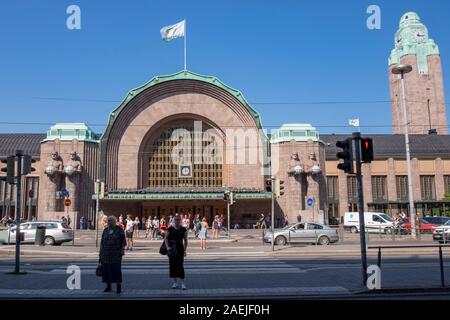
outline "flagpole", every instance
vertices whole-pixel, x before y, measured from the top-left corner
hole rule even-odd
[[[185,72],[187,70],[186,55],[186,46],[187,30],[186,19],[184,19],[184,68]]]

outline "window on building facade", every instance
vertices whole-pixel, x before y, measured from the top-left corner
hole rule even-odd
[[[16,189],[15,187],[8,184],[4,181],[0,181],[0,212],[1,212],[0,216],[2,217],[6,215],[14,217],[14,211],[16,199]]]
[[[435,200],[436,196],[435,187],[435,183],[434,176],[430,176],[426,175],[428,176],[420,176],[420,180],[421,194],[422,200]]]
[[[212,143],[200,135],[200,141],[195,142],[194,125],[193,121],[187,121],[183,123],[167,127],[153,143],[149,159],[149,168],[148,187],[161,187],[165,188],[174,187],[222,187],[222,151],[215,147],[217,145]],[[188,177],[184,177],[180,176],[178,163],[173,162],[173,153],[175,148],[184,151],[180,156],[179,161],[186,164],[190,164],[186,159],[182,159],[181,155],[191,159],[192,167],[192,174]],[[172,135],[174,131],[180,129],[189,134],[187,139],[174,139]],[[200,163],[193,162],[200,156]],[[203,126],[203,132],[211,128]],[[184,152],[190,152],[190,157],[185,155]],[[210,150],[210,152],[202,152],[205,150]]]
[[[327,179],[327,185],[328,207],[328,215],[329,219],[328,223],[331,225],[335,225],[339,224],[339,200],[338,181],[338,177],[336,176],[328,176]]]
[[[348,202],[351,203],[356,203],[358,202],[358,198],[357,181],[356,176],[348,176],[347,179],[347,184]]]
[[[445,175],[444,177],[444,181],[445,193],[449,195],[450,195],[450,177],[449,175]]]
[[[397,200],[400,201],[404,201],[408,200],[408,176],[402,176],[404,175],[400,176],[396,176],[396,182]]]
[[[372,176],[372,193],[373,201],[386,201],[388,200],[387,187],[387,181],[386,176]]]
[[[327,191],[328,199],[331,200],[337,200],[339,199],[338,186],[338,177],[336,176],[328,176],[327,179]]]

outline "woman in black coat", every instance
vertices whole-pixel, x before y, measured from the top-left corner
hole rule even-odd
[[[188,244],[188,236],[187,229],[181,225],[181,221],[180,216],[175,216],[173,219],[173,225],[168,228],[165,238],[165,243],[168,250],[170,276],[174,281],[172,287],[174,289],[178,288],[177,278],[181,279],[181,287],[184,291],[186,288],[184,281],[185,276],[184,267],[184,257],[186,256],[186,252]]]
[[[107,220],[108,225],[104,230],[102,236],[99,257],[100,255],[99,263],[101,264],[102,272],[102,279],[104,283],[107,283],[107,286],[103,292],[110,292],[112,283],[117,283],[117,293],[121,293],[122,289],[121,285],[122,283],[122,272],[121,270],[122,258],[125,253],[125,249],[126,243],[124,231],[117,224],[116,218],[113,216],[109,216]]]

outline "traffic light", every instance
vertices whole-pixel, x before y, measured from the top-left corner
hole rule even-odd
[[[373,140],[370,138],[364,138],[362,139],[361,140],[361,161],[364,163],[369,163],[374,160],[373,145]]]
[[[32,164],[37,162],[33,159],[32,158],[30,155],[24,155],[23,158],[23,167],[22,174],[26,175],[32,172],[36,171],[36,169],[32,167]]]
[[[231,205],[234,203],[233,192],[232,192],[228,190],[227,189],[224,193],[224,201],[229,202],[230,206]]]
[[[272,192],[272,179],[266,179],[265,184],[265,191],[268,192]]]
[[[343,149],[342,151],[337,153],[337,158],[343,160],[343,162],[338,164],[337,168],[344,171],[346,173],[354,173],[353,162],[353,151],[352,138],[347,138],[346,140],[338,141],[337,140],[336,146]]]
[[[275,182],[275,195],[277,198],[284,194],[284,181],[279,179],[275,179],[274,184]]]
[[[6,181],[9,184],[14,184],[15,182],[14,172],[15,170],[15,156],[8,156],[5,160],[1,160],[1,164],[2,163],[6,164],[6,167],[1,169],[2,172],[6,172],[6,177],[1,177],[0,180]]]
[[[230,200],[230,192],[231,191],[227,190],[224,192],[224,201],[229,202]]]

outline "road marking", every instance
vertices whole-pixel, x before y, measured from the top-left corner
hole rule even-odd
[[[280,261],[224,261],[220,262],[196,261],[194,262],[190,261],[185,263],[185,269],[188,274],[264,274],[297,273],[301,273],[305,272],[302,268]],[[65,274],[68,265],[74,264],[80,267],[82,273],[87,274],[93,274],[98,263],[90,262],[75,262],[71,263],[54,265],[37,264],[21,268],[28,273],[49,274]],[[144,263],[122,263],[122,272],[125,274],[163,274],[168,272],[168,262],[159,261],[154,263],[142,262]],[[12,266],[3,266],[3,269],[11,269],[14,267]]]

